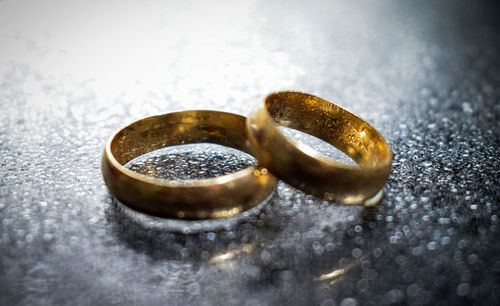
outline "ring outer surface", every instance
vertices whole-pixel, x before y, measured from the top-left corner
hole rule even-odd
[[[188,180],[172,180],[145,175],[132,171],[124,166],[127,162],[140,155],[167,146],[188,143],[200,143],[205,142],[216,143],[238,149],[248,153],[246,141],[245,117],[236,114],[214,111],[197,110],[195,111],[184,111],[141,119],[118,131],[107,143],[102,158],[102,172],[105,183],[113,196],[121,202],[136,210],[157,216],[190,219],[208,219],[229,217],[251,208],[266,200],[275,189],[277,179],[260,165],[252,166],[230,174],[212,178]],[[154,135],[154,144],[148,145],[148,135]],[[133,139],[130,143],[126,143],[128,137]],[[135,148],[133,143],[140,143]],[[118,159],[123,159],[121,163]]]
[[[380,133],[364,120],[327,100],[302,92],[285,91],[272,93],[254,107],[247,119],[247,127],[252,153],[260,163],[280,179],[296,188],[313,195],[342,204],[363,204],[367,206],[376,205],[382,197],[383,189],[391,171],[392,155],[389,145]],[[293,141],[286,136],[278,129],[279,125],[293,128],[315,136],[333,145],[352,158],[358,165],[343,164],[309,147]],[[276,99],[278,106],[274,119],[269,110]]]

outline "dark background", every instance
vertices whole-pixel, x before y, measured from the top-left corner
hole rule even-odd
[[[219,304],[232,305],[379,305],[383,304],[494,305],[500,301],[499,159],[500,121],[499,8],[494,1],[249,1],[245,2],[85,1],[2,1],[0,10],[0,304],[128,304],[151,305]],[[112,201],[100,175],[100,158],[105,143],[115,130],[135,119],[182,109],[217,109],[246,115],[256,101],[279,89],[306,91],[336,102],[372,123],[387,138],[394,154],[393,170],[386,186],[384,198],[377,208],[345,207],[313,198],[281,183],[270,202],[235,219],[195,224],[140,215]],[[180,154],[177,172],[161,172],[166,177],[182,177],[187,173],[215,175],[242,168],[253,160],[240,154],[212,146],[194,147],[180,153],[164,152],[137,165],[138,169],[165,165]],[[329,146],[292,132],[290,136],[315,146],[319,151],[330,152]]]

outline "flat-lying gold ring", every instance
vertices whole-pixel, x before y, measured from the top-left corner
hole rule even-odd
[[[378,131],[362,119],[340,107],[326,100],[306,93],[285,91],[273,93],[268,96],[254,108],[247,120],[248,135],[251,145],[253,154],[261,164],[285,182],[308,193],[343,204],[358,204],[363,203],[368,206],[378,204],[383,193],[383,188],[391,170],[392,156],[389,145]],[[317,137],[335,146],[354,160],[360,166],[342,164],[306,146],[292,142],[278,129],[278,125],[293,128]]]
[[[171,180],[144,175],[133,171],[123,165],[137,157],[151,151],[168,146],[190,143],[210,142],[235,148],[248,153],[246,143],[247,139],[245,123],[246,117],[224,112],[198,110],[200,111],[184,111],[146,118],[135,122],[120,130],[107,142],[102,161],[102,171],[105,182],[112,194],[120,201],[130,207],[153,215],[174,217],[188,219],[203,219],[228,217],[253,207],[265,200],[275,189],[277,179],[260,166],[252,166],[230,174],[212,178],[195,180]]]

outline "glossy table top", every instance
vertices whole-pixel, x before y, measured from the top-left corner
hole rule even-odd
[[[491,305],[500,303],[499,185],[500,169],[500,80],[498,7],[491,1],[386,1],[382,3],[342,1],[197,1],[2,1],[0,10],[0,304],[203,305],[301,305],[464,304]],[[213,109],[247,115],[253,104],[275,90],[302,90],[328,99],[366,119],[386,137],[394,155],[393,169],[379,207],[341,206],[306,195],[281,182],[272,198],[257,209],[228,220],[198,223],[161,219],[135,213],[112,199],[102,180],[100,161],[106,140],[119,128],[143,117],[188,109]],[[132,162],[131,169],[169,178],[215,176],[241,169],[255,162],[250,156],[216,146],[203,145],[168,149]],[[326,144],[289,130],[289,136],[327,154],[345,158]]]

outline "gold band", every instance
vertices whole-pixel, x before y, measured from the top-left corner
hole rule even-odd
[[[326,100],[303,92],[274,92],[255,107],[247,120],[247,127],[253,155],[258,159],[260,163],[285,182],[308,193],[344,204],[356,204],[375,205],[380,200],[383,188],[391,170],[392,156],[389,145],[378,131],[359,117]],[[292,142],[278,129],[278,125],[289,127],[317,137],[335,146],[354,160],[359,166],[342,164],[308,147]]]
[[[139,120],[122,129],[107,142],[102,161],[102,171],[105,182],[112,194],[120,201],[130,207],[150,214],[188,219],[203,219],[228,217],[253,207],[265,200],[275,189],[277,179],[260,166],[252,166],[234,173],[218,177],[195,180],[171,180],[144,175],[133,171],[123,166],[128,162],[145,153],[168,146],[190,143],[209,142],[231,147],[248,153],[246,143],[247,139],[245,123],[245,117],[229,113],[213,111],[183,111]]]

